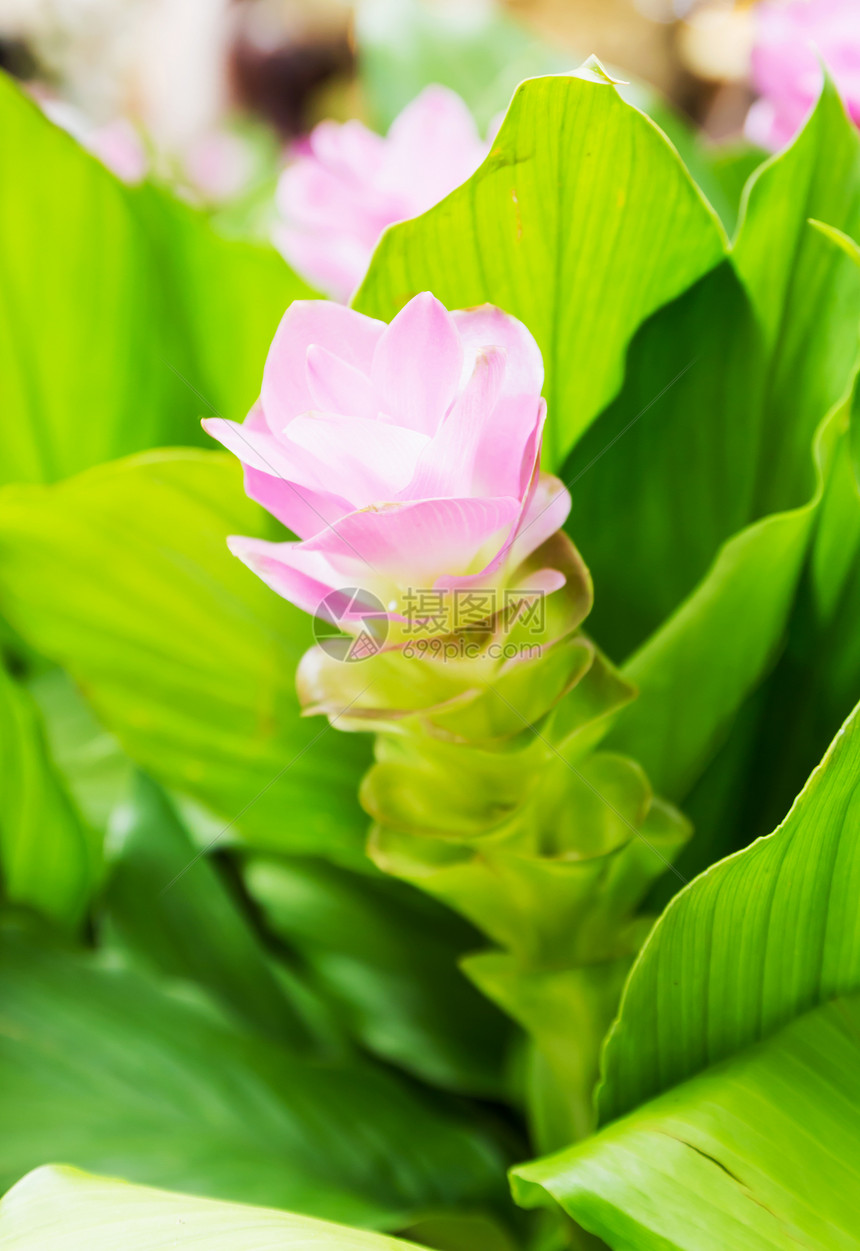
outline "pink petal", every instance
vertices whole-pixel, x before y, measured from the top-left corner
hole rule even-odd
[[[372,252],[372,247],[339,234],[333,238],[323,233],[317,234],[307,229],[298,229],[278,224],[273,231],[273,243],[296,272],[321,291],[339,301],[346,303],[358,287],[366,271]]]
[[[415,475],[406,492],[407,498],[418,499],[446,496],[469,496],[473,494],[512,494],[516,492],[473,492],[476,456],[482,436],[492,429],[493,412],[503,383],[505,368],[505,353],[495,347],[479,351],[471,378],[419,460]]]
[[[307,351],[307,373],[309,390],[314,400],[313,407],[328,412],[349,413],[374,420],[378,415],[379,405],[368,376],[319,344],[312,344]]]
[[[316,615],[321,603],[331,592],[343,588],[345,578],[330,566],[322,555],[307,551],[302,543],[277,543],[240,536],[231,536],[228,540],[229,550],[279,595],[311,615]]]
[[[371,187],[354,185],[354,181],[321,163],[312,156],[297,159],[281,173],[276,191],[276,203],[287,222],[317,231],[324,229],[327,237],[333,238],[336,230],[362,240],[372,248],[379,233],[390,220],[388,208],[389,198],[373,192]]]
[[[379,338],[369,374],[384,413],[398,423],[430,435],[434,434],[457,394],[463,358],[463,351],[454,321],[442,304],[429,291],[414,297],[394,319]]]
[[[247,468],[283,479],[294,480],[294,465],[285,454],[281,442],[270,433],[267,426],[260,426],[259,419],[242,424],[217,417],[203,419],[201,423],[204,430],[240,459]],[[251,415],[256,415],[260,410],[254,409]]]
[[[534,571],[518,580],[517,590],[538,595],[548,595],[564,586],[567,580],[565,574],[558,569],[549,568]]]
[[[340,176],[363,184],[380,165],[385,145],[382,137],[367,127],[359,119],[350,119],[341,124],[330,120],[321,121],[309,135],[309,148],[314,157],[321,163]]]
[[[268,424],[274,435],[280,433],[292,418],[315,407],[307,379],[306,361],[308,349],[313,343],[325,348],[367,375],[370,371],[375,349],[387,327],[382,323],[336,303],[325,301],[295,301],[288,308],[278,327],[265,364],[261,393],[261,403]]]
[[[505,348],[507,364],[504,393],[514,395],[539,395],[544,381],[544,368],[540,350],[534,338],[522,322],[490,304],[451,313],[459,332],[464,352],[462,383],[470,376],[478,352],[484,347],[491,346]]]
[[[246,494],[302,539],[311,538],[327,527],[332,525],[351,508],[351,504],[339,496],[314,490],[245,467],[244,476]]]
[[[333,563],[352,561],[357,557],[366,563],[370,575],[389,580],[397,587],[432,587],[437,579],[446,574],[468,573],[485,548],[501,544],[520,514],[520,502],[514,499],[438,499],[391,505],[352,513],[340,520],[335,528],[320,533],[306,544],[308,549],[322,553]],[[363,584],[374,590],[373,582]],[[386,602],[385,593],[379,595]]]
[[[430,208],[473,174],[487,154],[488,147],[480,138],[470,110],[456,93],[442,86],[432,85],[426,88],[400,113],[389,129],[385,154],[385,180],[393,186],[407,190],[413,202],[412,216]]]
[[[476,468],[472,486],[475,495],[515,495],[522,500],[525,496],[540,458],[541,440],[546,414],[546,402],[538,396],[503,396],[496,403],[491,422],[482,429],[475,460]]]
[[[438,586],[485,586],[491,584],[513,560],[512,551],[515,540],[529,517],[534,515],[531,511],[535,495],[539,492],[539,484],[546,475],[539,475],[540,435],[546,410],[546,402],[540,399],[538,407],[539,418],[528,442],[521,464],[521,474],[529,474],[520,493],[520,503],[517,521],[508,534],[507,538],[495,555],[480,572],[474,575],[455,578],[446,577],[439,580]],[[517,565],[523,558],[523,553],[518,551],[515,555]],[[529,552],[534,548],[528,547]]]
[[[353,510],[392,500],[412,478],[419,458],[428,442],[427,437],[409,429],[362,417],[347,416],[337,413],[308,413],[295,418],[286,429],[283,447],[289,460],[298,448],[312,458],[316,484],[328,483],[331,489],[351,501]],[[308,461],[301,462],[304,469]]]
[[[571,509],[571,497],[567,488],[560,480],[549,474],[541,474],[520,521],[510,552],[511,565],[518,565],[562,527]]]
[[[281,445],[269,432],[259,409],[255,407],[243,426],[221,418],[207,419],[202,423],[205,429],[244,463],[246,493],[301,538],[309,538],[336,521],[353,507],[349,501],[327,489],[295,482],[295,465],[284,455]]]
[[[497,583],[505,570],[512,570],[561,527],[570,509],[570,496],[563,484],[550,475],[541,475],[520,513],[517,525],[513,527],[506,541],[492,560],[478,573],[464,576],[444,576],[437,580],[436,586],[441,589],[455,589],[488,588]],[[565,575],[550,570],[545,577],[534,583],[534,587],[549,592],[565,584]]]
[[[760,3],[755,10],[756,38],[751,60],[752,79],[762,98],[750,110],[745,127],[748,137],[769,149],[784,146],[802,126],[820,91],[822,82],[821,60],[825,63],[850,114],[856,120],[860,115],[860,8],[855,0],[794,0],[790,3]]]
[[[302,498],[307,499],[317,494],[349,501],[341,514],[391,499],[410,479],[427,440],[416,432],[365,419],[335,414],[303,414],[291,422],[281,440],[263,430],[217,418],[204,420],[204,428],[253,471],[269,475],[301,491]],[[373,455],[368,457],[368,447],[372,447]]]
[[[88,135],[85,144],[105,165],[121,179],[130,184],[136,184],[145,177],[149,166],[149,157],[138,130],[125,118],[119,118],[114,121],[94,130]]]

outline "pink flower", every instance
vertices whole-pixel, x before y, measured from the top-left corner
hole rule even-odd
[[[481,141],[469,110],[457,94],[440,86],[429,86],[400,113],[384,139],[355,119],[342,124],[325,120],[314,129],[305,145],[305,153],[283,172],[276,195],[283,221],[274,238],[288,261],[310,281],[335,298],[347,300],[362,280],[382,231],[391,224],[425,212],[471,175],[487,154],[487,145]]]
[[[147,153],[139,132],[128,119],[120,117],[100,126],[94,125],[73,106],[36,88],[32,94],[48,118],[71,135],[120,179],[129,184],[137,184],[147,175],[149,163]]]
[[[748,114],[746,132],[751,141],[775,150],[790,141],[800,128],[818,96],[822,83],[821,60],[827,66],[853,120],[860,125],[860,2],[856,0],[794,0],[790,3],[763,3],[756,8],[757,31],[752,60],[753,81],[762,98],[755,103]]]
[[[184,172],[193,189],[206,201],[213,204],[225,203],[239,195],[248,184],[253,174],[253,156],[248,144],[238,135],[225,130],[212,130],[194,140],[185,153],[183,162]]]
[[[490,305],[450,314],[429,292],[413,297],[389,326],[337,304],[321,301],[295,302],[278,327],[264,370],[261,398],[243,425],[218,418],[204,421],[205,428],[244,462],[246,492],[301,538],[301,542],[271,542],[243,537],[231,538],[230,549],[279,594],[312,615],[329,593],[354,586],[377,598],[393,622],[405,620],[405,597],[417,590],[496,588],[563,524],[571,503],[562,483],[538,472],[545,404],[540,395],[544,375],[540,350],[523,324]],[[533,575],[533,588],[551,592],[565,581],[555,569]],[[365,610],[360,600],[352,614],[354,626]]]

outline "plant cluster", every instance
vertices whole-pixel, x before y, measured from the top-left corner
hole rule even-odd
[[[606,1244],[621,1251],[848,1251],[860,1243],[860,250],[860,137],[829,79],[801,132],[779,155],[712,153],[665,115],[677,144],[592,61],[573,73],[527,79],[517,89],[479,167],[433,208],[386,228],[350,306],[324,301],[270,247],[221,236],[207,218],[148,182],[124,186],[0,76],[0,365],[5,435],[0,446],[0,1107],[0,1247],[10,1251],[312,1248],[316,1250],[560,1251]],[[346,287],[364,270],[363,254],[328,257]]]

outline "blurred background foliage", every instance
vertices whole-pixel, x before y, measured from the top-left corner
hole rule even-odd
[[[97,142],[99,130],[121,118],[138,128],[155,172],[206,204],[234,203],[225,220],[236,219],[238,198],[242,212],[263,211],[279,147],[304,133],[321,117],[359,117],[383,131],[401,108],[427,83],[440,82],[461,93],[483,128],[505,106],[515,84],[535,73],[568,71],[592,53],[630,82],[638,100],[676,113],[682,143],[690,141],[680,117],[719,143],[738,140],[753,94],[748,83],[754,5],[747,0],[437,0],[188,0],[179,6],[167,0],[6,0],[0,11],[0,64],[48,102],[60,102],[68,111],[60,118]],[[730,145],[717,162],[712,178],[732,204],[742,183],[737,154]]]

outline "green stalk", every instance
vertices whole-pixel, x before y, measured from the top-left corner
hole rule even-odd
[[[493,942],[493,948],[464,960],[465,973],[524,1028],[530,1040],[526,1099],[536,1146],[542,1153],[569,1144],[594,1130],[593,1096],[602,1041],[616,1011],[624,979],[651,923],[637,911],[652,882],[667,870],[690,831],[678,811],[655,797],[641,768],[632,760],[599,748],[614,714],[636,693],[580,629],[593,601],[589,574],[566,535],[557,534],[516,571],[512,586],[529,585],[547,567],[563,572],[566,584],[541,602],[544,619],[535,624],[537,597],[512,616],[499,611],[479,632],[449,633],[422,646],[399,637],[398,646],[359,663],[344,663],[317,648],[306,655],[299,670],[299,691],[306,713],[324,712],[341,729],[375,732],[375,761],[361,787],[361,802],[373,820],[368,849],[378,867],[434,895],[471,920]]]

